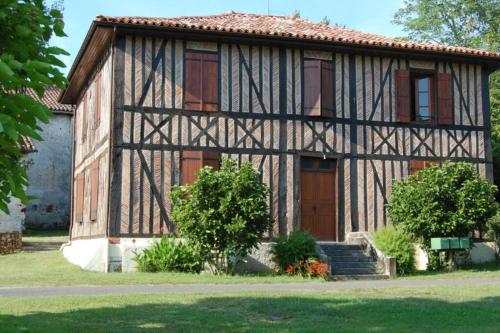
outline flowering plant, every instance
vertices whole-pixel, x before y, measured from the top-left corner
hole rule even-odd
[[[289,265],[286,270],[288,275],[300,275],[304,277],[312,278],[316,277],[325,278],[327,277],[328,270],[328,266],[326,263],[315,258],[310,258],[305,260],[301,260]]]

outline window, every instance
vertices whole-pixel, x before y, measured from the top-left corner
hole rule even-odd
[[[440,73],[436,74],[422,71],[412,71],[405,69],[395,70],[396,100],[396,120],[403,123],[408,123],[412,121],[420,122],[435,123],[436,121],[441,125],[448,125],[452,124],[451,91],[452,87],[450,74],[446,73]]]
[[[304,115],[311,116],[316,116],[333,117],[333,76],[332,61],[311,59],[304,59],[304,86],[303,90],[304,100]]]
[[[182,184],[192,184],[196,179],[198,175],[198,170],[205,166],[211,166],[214,170],[218,170],[220,165],[220,153],[216,152],[198,151],[182,151]]]
[[[219,89],[218,84],[218,56],[216,52],[185,51],[185,85],[184,108],[187,110],[210,111],[217,111],[219,102],[218,97],[218,93]]]
[[[75,214],[76,222],[78,223],[82,223],[83,221],[83,208],[84,204],[85,182],[85,173],[83,172],[79,174],[78,174],[76,178],[75,204]]]
[[[433,161],[415,160],[410,160],[409,163],[409,174],[412,175],[419,171],[420,170],[427,168],[433,165],[439,164],[439,162],[437,161]]]
[[[92,162],[90,169],[90,183],[91,187],[90,198],[90,212],[89,216],[90,221],[97,221],[98,202],[99,182],[99,160]]]
[[[412,96],[412,121],[423,122],[432,122],[434,119],[434,111],[435,107],[434,96],[434,76],[431,74],[420,74],[412,73],[411,78],[411,84],[413,93]]]

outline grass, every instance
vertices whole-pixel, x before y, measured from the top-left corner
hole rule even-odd
[[[0,326],[5,333],[22,331],[39,332],[66,332],[70,331],[111,332],[270,332],[483,332],[497,332],[500,319],[500,286],[483,287],[463,287],[362,290],[343,292],[295,292],[174,295],[139,295],[19,298],[4,298],[0,303]]]
[[[40,252],[22,252],[10,255],[0,256],[0,287],[15,286],[58,286],[81,285],[120,285],[143,284],[171,284],[212,283],[266,283],[289,282],[305,282],[310,281],[299,277],[292,277],[277,275],[263,275],[217,276],[205,274],[171,273],[102,273],[85,271],[67,261],[59,251],[42,251]]]

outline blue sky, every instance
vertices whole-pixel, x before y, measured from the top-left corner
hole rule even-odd
[[[252,1],[232,0],[132,0],[64,0],[64,14],[66,26],[65,31],[68,37],[55,39],[52,43],[63,48],[69,52],[71,56],[62,58],[66,65],[65,73],[70,68],[94,17],[99,14],[114,16],[161,16],[204,15],[217,14],[231,11],[267,14],[269,1],[269,13],[277,15],[289,15],[295,10],[299,10],[302,17],[313,21],[320,21],[324,16],[328,16],[332,22],[345,25],[349,28],[390,36],[402,36],[401,28],[391,23],[393,15],[403,4],[403,0],[308,0],[304,1],[292,0],[256,0]]]

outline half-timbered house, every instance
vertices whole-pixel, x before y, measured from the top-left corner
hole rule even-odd
[[[447,160],[473,162],[483,177],[492,178],[488,76],[500,66],[499,53],[459,47],[415,43],[289,17],[231,13],[221,15],[171,18],[97,16],[93,22],[69,75],[69,84],[59,101],[76,105],[74,137],[71,244],[66,250],[68,259],[88,268],[106,270],[114,263],[125,264],[126,248],[143,246],[150,238],[175,230],[169,216],[168,194],[173,185],[193,182],[199,168],[207,164],[216,168],[222,156],[250,162],[261,171],[262,179],[270,188],[269,205],[275,224],[266,234],[266,240],[297,230],[309,230],[321,241],[343,241],[353,232],[371,232],[389,222],[384,206],[389,198],[393,182],[431,163]]]

